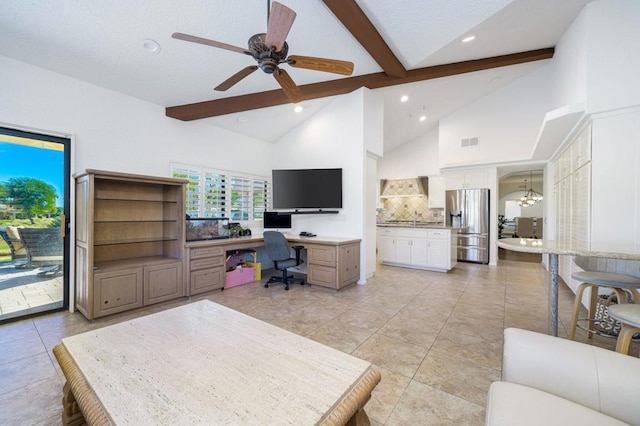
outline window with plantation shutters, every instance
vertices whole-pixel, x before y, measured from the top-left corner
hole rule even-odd
[[[201,211],[203,212],[202,217],[228,217],[227,204],[226,200],[227,196],[227,176],[222,172],[217,172],[209,170],[205,170],[203,176],[203,199]]]
[[[200,206],[202,198],[201,193],[202,186],[201,185],[201,171],[197,168],[186,166],[180,166],[176,165],[176,167],[172,167],[172,177],[177,178],[188,179],[189,181],[186,186],[185,209],[187,214],[192,217],[200,217]]]
[[[251,204],[252,189],[251,184],[251,179],[239,176],[231,176],[230,181],[231,203],[231,212],[230,219],[233,221],[244,221],[249,220],[249,215]]]
[[[252,204],[253,220],[263,220],[265,211],[268,210],[270,198],[270,184],[266,179],[262,179],[254,178],[252,181]]]
[[[265,211],[269,209],[271,183],[269,178],[260,176],[247,175],[234,172],[204,168],[205,167],[171,163],[171,173],[173,177],[188,179],[186,205],[188,214],[192,217],[225,217],[235,222],[244,222],[249,225],[256,221],[262,221]]]

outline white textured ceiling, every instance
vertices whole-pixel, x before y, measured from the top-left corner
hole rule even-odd
[[[267,0],[121,0],[99,1],[64,0],[2,0],[0,4],[0,54],[164,106],[173,106],[280,88],[271,76],[256,71],[226,92],[214,92],[213,87],[252,62],[251,58],[237,53],[172,39],[172,32],[183,32],[243,47],[250,36],[266,30]],[[554,46],[588,0],[357,0],[360,6],[405,67],[410,69]],[[467,103],[529,72],[542,63],[532,63],[464,75],[380,89],[385,101],[385,152],[431,129],[440,118]],[[281,0],[298,14],[287,40],[290,54],[323,57],[352,61],[355,65],[354,76],[382,71],[377,64],[320,0]],[[304,102],[305,112],[295,115],[289,105],[205,119],[212,124],[268,141],[275,140],[328,103],[330,98]],[[341,77],[316,71],[287,68],[297,84],[307,84]],[[156,54],[143,50],[144,39],[156,40],[162,49]],[[478,38],[471,43],[461,44],[461,38],[473,34]],[[399,95],[411,95],[410,102],[399,105]],[[420,111],[427,111],[426,122],[417,121]]]

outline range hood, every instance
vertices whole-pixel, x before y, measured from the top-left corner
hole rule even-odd
[[[405,197],[426,196],[427,192],[426,188],[428,188],[427,182],[427,178],[410,178],[406,179],[401,179],[387,180],[384,185],[381,194],[381,198],[398,197]]]

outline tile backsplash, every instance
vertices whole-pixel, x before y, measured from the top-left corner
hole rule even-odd
[[[410,196],[408,197],[399,197],[381,198],[380,207],[378,210],[377,218],[378,222],[395,221],[413,221],[414,219],[420,222],[444,222],[444,209],[430,209],[428,206],[428,198],[425,196]]]

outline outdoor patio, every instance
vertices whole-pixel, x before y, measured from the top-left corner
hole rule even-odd
[[[18,261],[0,262],[0,321],[57,308],[62,306],[63,294],[63,276],[60,274],[52,276],[39,276],[40,273],[51,270],[51,266],[46,267],[23,269],[14,267],[24,261]]]

